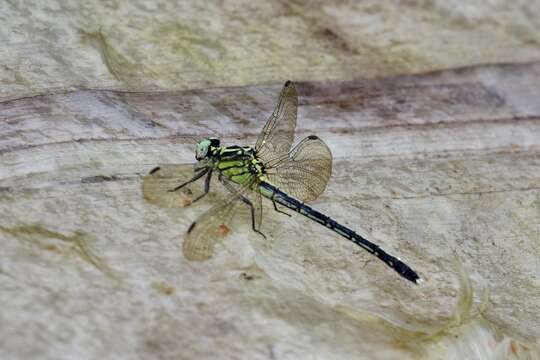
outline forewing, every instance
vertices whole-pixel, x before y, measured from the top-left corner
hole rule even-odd
[[[203,193],[203,183],[202,178],[194,182],[175,192],[169,192],[168,190],[173,189],[177,186],[186,182],[192,178],[196,174],[194,170],[194,164],[164,164],[156,167],[147,175],[142,178],[142,190],[144,199],[150,203],[163,207],[169,208],[178,207],[185,207],[190,205],[193,199]]]
[[[222,201],[212,207],[199,217],[196,221],[192,223],[185,237],[183,244],[183,253],[185,258],[192,261],[202,261],[207,260],[212,257],[216,242],[225,237],[230,231],[228,225],[234,213],[235,208],[238,203],[238,199],[233,198],[226,201]]]
[[[332,167],[332,155],[330,150],[326,144],[317,136],[311,135],[303,140],[292,149],[290,153],[278,161],[271,167],[267,168],[267,177],[270,182],[283,191],[296,198],[302,201],[307,202],[315,200],[325,189],[331,175]]]
[[[298,98],[295,86],[291,81],[287,81],[281,91],[278,104],[274,111],[266,123],[256,143],[255,148],[257,157],[265,163],[269,163],[273,160],[285,156],[289,151],[293,142],[297,116]]]

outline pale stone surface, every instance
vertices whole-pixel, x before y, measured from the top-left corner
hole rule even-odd
[[[539,343],[538,273],[540,159],[540,107],[532,100],[539,97],[540,65],[485,67],[424,76],[329,84],[301,83],[298,138],[314,132],[330,144],[335,160],[334,172],[328,191],[313,205],[388,248],[414,266],[427,281],[419,287],[409,284],[365,253],[299,216],[288,219],[265,208],[265,231],[271,236],[270,244],[250,232],[244,215],[235,221],[232,234],[217,249],[215,258],[205,263],[190,263],[181,257],[181,244],[183,231],[207,205],[186,209],[160,209],[142,200],[139,177],[158,163],[183,163],[193,161],[193,139],[223,130],[227,142],[253,143],[275,101],[280,86],[215,89],[155,94],[100,91],[80,91],[3,102],[1,188],[2,278],[2,350],[8,356],[51,358],[77,356],[194,358],[236,354],[239,358],[288,358],[307,357],[412,358],[450,352],[454,332],[466,339],[479,339],[485,332],[494,338],[486,346],[523,349],[512,340],[500,343],[500,330],[526,344],[530,352]],[[432,338],[446,322],[461,324],[454,314],[458,282],[455,256],[471,276],[473,293],[462,297],[472,301],[473,314],[483,308],[483,317]],[[485,287],[488,292],[488,305],[478,305]],[[395,329],[368,313],[376,314],[399,326]]]
[[[184,89],[267,83],[289,79],[304,80],[345,79],[428,71],[484,63],[519,62],[540,60],[540,17],[540,1],[519,0],[471,1],[394,1],[383,4],[378,0],[362,1],[293,1],[255,2],[247,0],[222,1],[201,5],[199,1],[92,0],[83,2],[75,0],[49,0],[45,1],[5,1],[0,4],[0,65],[0,97],[9,98],[32,94],[77,88],[156,89]]]
[[[137,359],[249,358],[254,359],[343,358],[388,359],[539,358],[540,336],[540,78],[539,1],[477,1],[321,2],[273,2],[227,1],[203,6],[199,2],[143,1],[5,1],[0,4],[0,156],[0,359],[118,358]],[[300,106],[297,139],[315,132],[329,144],[334,156],[334,172],[327,190],[313,205],[403,258],[427,280],[420,286],[411,285],[353,245],[297,215],[289,219],[265,207],[264,231],[269,235],[268,243],[250,232],[245,215],[237,217],[230,236],[217,246],[214,260],[192,264],[181,257],[182,237],[187,227],[211,202],[189,209],[161,209],[142,200],[141,177],[157,164],[193,162],[193,142],[204,135],[221,135],[226,143],[253,144],[276,100],[283,79],[299,80]],[[505,62],[514,64],[471,67],[422,75],[411,74],[468,65]]]

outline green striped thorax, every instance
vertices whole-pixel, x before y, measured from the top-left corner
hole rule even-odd
[[[252,181],[255,174],[260,180],[264,180],[264,172],[265,174],[264,164],[256,157],[254,148],[248,147],[241,147],[236,145],[224,147],[220,147],[220,140],[216,138],[208,138],[199,142],[196,147],[196,160],[203,164],[202,165],[217,170],[224,176],[234,182],[241,185],[249,185]]]

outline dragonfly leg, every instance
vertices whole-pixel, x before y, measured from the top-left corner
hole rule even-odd
[[[205,178],[204,187],[204,193],[199,196],[192,201],[193,203],[199,200],[208,194],[210,189],[210,185],[212,173],[211,169],[208,173],[207,177]]]
[[[265,240],[267,239],[265,235],[260,231],[256,229],[255,209],[253,203],[247,198],[241,195],[240,198],[245,204],[249,206],[251,211],[252,225],[252,230],[262,236]]]
[[[209,168],[206,168],[197,174],[191,179],[184,183],[172,189],[166,190],[169,192],[174,192],[191,183],[198,180],[199,179],[206,174],[209,170]]]
[[[272,197],[272,201],[275,211],[286,215],[290,217],[291,217],[291,214],[288,213],[284,211],[278,209],[277,205],[274,199]]]

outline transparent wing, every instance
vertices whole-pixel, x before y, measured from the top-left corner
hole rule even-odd
[[[262,211],[261,194],[257,191],[252,191],[252,185],[255,185],[255,176],[252,183],[247,186],[243,186],[235,183],[224,177],[220,180],[224,186],[230,193],[230,198],[219,203],[211,208],[198,218],[189,228],[183,244],[183,252],[186,259],[193,261],[203,261],[212,257],[215,245],[220,239],[225,237],[230,231],[229,224],[238,207],[245,203],[241,199],[247,199],[253,206],[253,218],[255,221],[255,228],[259,230],[262,219]]]
[[[218,240],[225,237],[230,231],[228,225],[235,211],[236,206],[239,204],[239,198],[233,197],[225,201],[221,201],[208,210],[192,223],[183,242],[183,253],[185,258],[192,261],[203,261],[212,257],[215,245]]]
[[[183,207],[189,206],[195,198],[203,193],[204,187],[202,178],[194,182],[175,192],[169,192],[168,190],[173,189],[177,186],[184,183],[193,178],[196,173],[194,170],[194,164],[164,164],[156,167],[147,175],[142,178],[142,190],[144,199],[150,203],[166,208]],[[217,196],[212,191],[208,196]]]
[[[262,222],[262,199],[260,191],[258,189],[258,179],[253,175],[251,181],[246,185],[242,185],[235,183],[228,179],[223,177],[220,180],[227,190],[232,193],[236,197],[240,199],[243,197],[246,200],[252,205],[253,213],[249,215],[252,216],[252,225],[256,230],[260,230]],[[245,204],[247,206],[251,209],[251,205]]]
[[[298,98],[295,86],[292,82],[287,81],[284,86],[281,92],[278,104],[274,111],[266,123],[256,143],[255,148],[257,157],[266,164],[271,164],[272,160],[285,156],[289,151],[293,142],[296,123],[298,102]]]
[[[330,150],[326,144],[317,136],[311,135],[300,142],[288,154],[278,161],[272,166],[266,169],[268,180],[281,190],[298,199],[305,202],[313,201],[324,191],[331,175],[332,167],[332,155]]]

